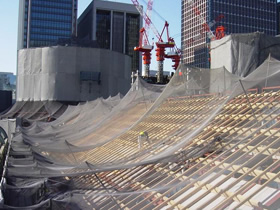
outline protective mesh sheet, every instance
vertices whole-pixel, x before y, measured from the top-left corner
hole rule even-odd
[[[244,77],[250,74],[266,60],[268,56],[271,56],[279,60],[280,60],[279,49],[280,51],[280,37],[274,37],[258,32],[253,33],[241,34],[232,34],[227,36],[222,39],[213,41],[211,43],[211,68],[215,68],[225,66],[228,70],[234,74]]]
[[[211,70],[211,74],[208,69],[197,69],[189,67],[178,71],[177,75],[173,78],[164,92],[142,118],[133,124],[127,132],[118,132],[118,135],[102,139],[103,141],[98,141],[95,130],[89,137],[95,136],[93,140],[88,142],[86,147],[75,145],[75,141],[67,140],[65,136],[61,139],[56,136],[54,144],[49,144],[50,135],[46,136],[47,142],[44,146],[40,145],[41,137],[39,141],[37,136],[34,140],[35,147],[31,149],[41,156],[60,166],[66,164],[71,169],[76,170],[88,170],[88,164],[91,164],[98,169],[111,169],[119,165],[119,167],[130,167],[136,164],[140,164],[154,162],[163,158],[168,158],[190,141],[193,136],[200,132],[211,118],[215,116],[215,112],[219,111],[230,95],[226,92],[231,89],[232,85],[238,81],[238,78],[230,74],[224,69]],[[213,100],[206,100],[204,106],[207,107],[203,110],[196,109],[192,115],[193,118],[185,119],[176,119],[174,123],[175,129],[166,127],[165,131],[160,131],[164,136],[158,137],[159,129],[153,128],[153,121],[163,121],[166,119],[161,119],[166,113],[165,106],[169,107],[173,102],[172,98],[186,97],[185,102],[189,103],[189,98],[201,94],[211,98]],[[148,145],[148,147],[139,152],[138,146],[138,134],[142,129],[149,133],[149,137],[153,143]],[[104,121],[104,126],[98,126],[98,132],[101,127],[100,134],[104,135],[107,131],[108,127],[112,127],[113,124],[120,126],[120,122],[119,118],[110,118]],[[116,147],[115,145],[119,145],[117,149],[125,150],[130,149],[128,153],[125,152],[115,153],[113,149],[108,159],[104,161],[102,155],[104,149]],[[125,107],[123,112],[116,117],[121,116],[123,121],[127,122],[128,118],[124,113],[131,115],[127,106],[119,106]],[[180,140],[174,142],[167,148],[165,144],[172,141],[173,136],[181,136]],[[31,135],[25,136],[23,132],[23,137],[24,141],[28,141]],[[141,108],[133,105],[132,113]],[[130,142],[130,145],[123,145],[123,142]],[[184,115],[184,112],[178,112],[177,115]],[[127,104],[126,100],[122,100],[123,104]],[[222,97],[220,91],[225,93]],[[69,134],[69,130],[65,131],[65,133]],[[70,138],[76,135],[72,133]],[[138,88],[140,93],[142,88]],[[82,139],[78,139],[79,144]],[[143,107],[147,106],[140,103]],[[62,173],[69,173],[65,171]],[[52,165],[51,169],[54,169]],[[90,138],[85,139],[90,140]]]
[[[7,185],[17,185],[17,193],[21,195],[28,186],[32,186],[29,191],[31,197],[37,195],[38,191],[42,193],[39,200],[34,201],[31,205],[46,205],[46,201],[52,208],[99,209],[117,209],[128,208],[133,209],[190,208],[197,209],[208,208],[223,209],[227,207],[231,209],[245,208],[249,205],[257,207],[260,205],[272,207],[278,203],[272,202],[279,191],[278,187],[279,179],[279,161],[278,157],[280,142],[278,133],[280,128],[278,119],[280,98],[279,87],[272,87],[279,83],[280,62],[270,57],[257,69],[247,77],[242,79],[232,75],[225,69],[199,69],[188,66],[181,66],[165,89],[143,116],[139,118],[126,130],[108,141],[103,139],[100,144],[93,144],[94,138],[86,140],[91,146],[83,148],[83,142],[77,139],[72,142],[60,140],[61,144],[54,144],[55,149],[50,145],[42,143],[47,140],[37,135],[38,145],[28,144],[33,139],[25,141],[30,135],[26,134],[15,137],[12,143],[9,160],[11,165],[7,171]],[[105,118],[99,122],[105,122],[101,127],[106,126],[110,122],[121,123],[118,117],[114,120],[117,115],[112,114],[108,123]],[[140,145],[138,139],[140,131],[147,131],[150,140],[144,140]],[[255,196],[261,196],[266,191],[267,196],[258,203]],[[35,208],[28,203],[21,203],[16,206],[27,206]],[[29,183],[17,179],[29,180]],[[243,195],[250,188],[250,193]],[[92,133],[99,130],[92,129]],[[121,102],[114,107],[120,106]]]
[[[65,151],[66,148],[71,151],[81,151],[96,147],[99,144],[103,144],[128,129],[137,120],[143,115],[163,90],[164,86],[147,84],[141,79],[139,79],[124,98],[120,102],[120,97],[118,96],[106,99],[100,99],[75,107],[76,108],[70,107],[73,112],[67,112],[58,119],[49,125],[38,124],[26,129],[22,129],[22,135],[25,141],[35,146],[34,151],[38,148],[39,150],[54,151]],[[40,140],[38,142],[38,136]]]
[[[0,119],[11,118],[22,118],[29,122],[38,121],[45,121],[49,119],[54,118],[54,119],[58,117],[66,110],[67,106],[62,104],[62,103],[50,101],[39,102],[21,101],[17,101],[11,109],[6,113],[2,115],[0,115]]]

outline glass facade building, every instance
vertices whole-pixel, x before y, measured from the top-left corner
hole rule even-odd
[[[210,68],[210,58],[208,46],[210,39],[206,36],[206,32],[199,17],[203,17],[203,18],[214,33],[216,27],[220,25],[224,26],[226,30],[226,34],[237,33],[249,33],[258,31],[270,35],[275,36],[277,33],[277,19],[276,8],[277,0],[236,0],[232,1],[224,0],[194,0],[195,8],[188,3],[188,0],[182,0],[182,34],[181,39],[183,63],[193,65],[199,67],[203,67]]]
[[[97,10],[96,15],[96,39],[98,43],[101,48],[110,49],[111,42],[110,38],[111,20],[111,11]]]
[[[139,53],[138,51],[134,51],[134,47],[139,45],[139,32],[140,26],[139,15],[131,14],[126,14],[126,32],[125,30],[126,36],[125,35],[126,39],[125,41],[126,43],[125,53],[133,57],[132,62],[132,67],[133,71],[140,70],[139,66],[141,62]]]
[[[38,47],[55,45],[60,38],[69,38],[73,35],[76,35],[77,11],[77,0],[21,0],[19,10],[19,20],[18,49],[34,47]]]
[[[102,1],[95,0],[91,2],[91,3],[78,19],[78,37],[81,39],[87,39],[96,40],[100,48],[108,49],[128,55],[132,57],[132,71],[136,72],[137,70],[141,70],[141,61],[139,52],[134,51],[134,47],[139,45],[139,31],[141,27],[142,23],[140,16],[134,5],[114,2]]]
[[[120,12],[115,12],[114,10],[113,15],[113,27],[112,34],[113,32],[112,39],[113,37],[112,44],[112,50],[115,51],[122,53],[123,53],[124,49],[124,13]]]

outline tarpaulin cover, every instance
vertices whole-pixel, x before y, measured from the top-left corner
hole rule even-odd
[[[101,97],[105,98],[119,94],[125,95],[130,88],[131,80],[131,58],[124,54],[104,49],[92,48],[53,46],[55,47],[50,47],[23,49],[18,51],[17,93],[17,101],[65,101],[76,102],[93,100]],[[90,74],[99,75],[97,79],[92,79]],[[83,73],[87,72],[90,77],[86,79]]]
[[[280,37],[274,37],[258,32],[253,33],[245,34],[232,34],[225,37],[219,40],[211,41],[211,68],[219,68],[224,66],[226,68],[232,73],[243,77],[248,75],[264,62],[268,56],[271,56],[279,60],[280,60],[280,53],[279,55],[280,47]]]

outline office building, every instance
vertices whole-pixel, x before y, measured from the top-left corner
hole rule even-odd
[[[137,70],[141,71],[141,58],[139,52],[134,51],[134,47],[139,45],[139,31],[142,25],[142,19],[133,4],[127,4],[115,2],[94,0],[89,5],[79,18],[78,21],[78,37],[81,39],[85,39],[96,40],[100,48],[108,49],[128,55],[132,57],[132,71],[136,72]]]
[[[55,45],[59,39],[64,38],[69,38],[73,35],[76,35],[77,11],[77,6],[78,0],[19,0],[19,13],[18,36],[18,49],[47,46]]]
[[[238,33],[264,32],[265,34],[275,36],[277,32],[276,13],[276,6],[277,2],[276,0],[256,1],[257,0],[251,1],[238,0],[234,1],[218,0],[194,0],[192,5],[188,0],[182,0],[182,34],[181,38],[183,63],[190,64],[199,67],[210,67],[210,56],[208,46],[210,40],[207,35],[207,27],[201,23],[202,18],[204,19],[212,31],[214,32],[217,26],[221,25],[225,27],[227,34]]]

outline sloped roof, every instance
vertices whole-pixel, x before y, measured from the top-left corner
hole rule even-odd
[[[98,109],[79,107],[82,111],[72,115],[69,110],[58,123],[36,124],[44,130],[22,129],[22,133],[13,139],[10,152],[9,165],[6,176],[7,182],[3,191],[6,207],[11,206],[51,205],[53,208],[98,209],[253,209],[258,208],[275,209],[279,206],[280,136],[280,87],[276,85],[280,78],[279,72],[280,62],[270,57],[265,63],[244,79],[231,75],[225,68],[213,70],[199,69],[188,66],[181,66],[163,92],[159,96],[160,88],[140,82],[135,83],[130,92],[118,104],[112,104],[110,100],[99,103]],[[12,199],[15,188],[18,196],[30,198],[40,192],[40,198],[33,202],[17,202]],[[138,138],[141,131],[148,132],[149,140]],[[99,118],[101,111],[107,110],[103,118]],[[111,103],[112,108],[108,108]]]

